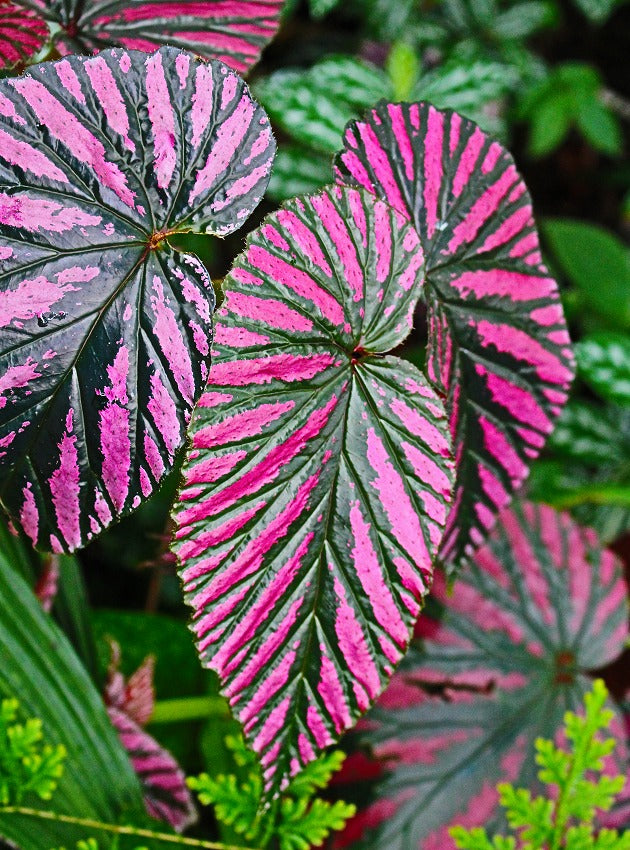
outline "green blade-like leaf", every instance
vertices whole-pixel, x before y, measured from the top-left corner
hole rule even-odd
[[[419,294],[422,259],[415,232],[397,212],[368,193],[336,187],[289,202],[256,230],[225,282],[226,299],[218,314],[214,368],[192,424],[192,448],[185,467],[185,482],[176,511],[176,549],[202,661],[219,672],[225,692],[254,749],[260,753],[269,789],[276,788],[355,722],[380,691],[403,654],[428,585],[450,495],[452,464],[447,423],[440,399],[416,368],[387,353],[407,337]]]
[[[61,631],[44,612],[30,589],[8,563],[4,555],[0,555],[0,697],[18,698],[24,716],[41,718],[45,741],[51,744],[63,744],[68,752],[64,772],[51,803],[24,800],[38,808],[50,808],[60,813],[116,823],[126,819],[131,822],[145,819],[140,787],[127,757],[108,718],[101,698]],[[52,822],[44,822],[14,814],[4,815],[0,809],[0,834],[14,841],[24,850],[47,850],[56,844],[71,843],[85,836],[85,827],[74,827]]]

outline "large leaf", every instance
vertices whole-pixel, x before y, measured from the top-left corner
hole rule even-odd
[[[577,526],[568,515],[530,503],[503,512],[487,544],[478,551],[470,568],[449,594],[438,582],[439,609],[419,619],[418,637],[398,673],[366,724],[363,739],[386,764],[387,771],[377,790],[378,801],[362,815],[363,824],[381,823],[366,835],[365,846],[395,850],[446,850],[454,846],[446,831],[449,824],[482,825],[491,830],[501,825],[496,784],[506,780],[525,787],[536,786],[535,737],[556,738],[566,708],[578,709],[590,684],[585,672],[607,664],[622,652],[628,633],[627,591],[620,564],[611,552],[601,549],[593,531]],[[625,772],[626,752],[620,712],[616,709],[618,771]]]
[[[171,47],[152,55],[113,49],[90,59],[75,57],[35,67],[27,76],[0,82],[2,121],[0,136],[0,246],[3,268],[0,279],[0,500],[36,544],[58,551],[76,549],[151,493],[173,463],[193,407],[208,375],[214,294],[210,278],[196,257],[175,252],[167,241],[172,232],[193,231],[224,235],[236,229],[256,206],[266,186],[274,145],[264,111],[252,101],[241,79],[219,62],[207,64]]]
[[[527,474],[529,463],[540,451],[567,396],[574,369],[570,343],[555,283],[542,264],[529,195],[507,151],[470,121],[424,104],[401,105],[381,104],[361,122],[350,123],[345,134],[345,149],[337,158],[337,178],[340,182],[364,187],[382,197],[415,225],[425,256],[425,285],[429,330],[428,374],[440,393],[444,395],[454,438],[457,467],[456,489],[440,556],[452,569],[482,541],[500,509],[506,505]]]
[[[378,695],[406,648],[410,633],[431,579],[433,558],[440,540],[452,483],[449,439],[444,410],[436,394],[413,366],[386,354],[407,336],[418,295],[422,258],[416,234],[398,213],[366,192],[336,188],[289,202],[256,230],[226,281],[226,302],[218,314],[215,360],[208,389],[192,422],[192,447],[185,469],[185,483],[177,510],[177,551],[202,661],[220,673],[224,690],[254,749],[260,754],[269,788],[275,788],[347,729]]]
[[[284,0],[158,0],[87,0],[15,0],[16,4],[30,8],[32,4],[36,5],[42,16],[54,25],[53,44],[61,55],[80,53],[94,53],[109,47],[121,47],[151,52],[166,44],[194,52],[206,59],[219,59],[238,72],[244,72],[257,62],[262,49],[277,31]]]
[[[0,2],[0,70],[5,70],[27,62],[43,47],[49,35],[47,23],[33,10],[22,6],[18,3],[10,2]]]
[[[142,818],[144,809],[140,787],[125,753],[109,721],[101,699],[63,634],[43,610],[31,590],[0,552],[0,697],[18,698],[24,717],[41,717],[46,743],[63,744],[68,752],[64,772],[54,796],[54,809],[58,813],[115,823],[125,820],[129,822]],[[85,828],[34,820],[14,814],[3,814],[0,809],[0,834],[17,842],[22,850],[45,850],[63,843],[68,845],[85,836]],[[51,803],[35,802],[41,808],[51,808]]]

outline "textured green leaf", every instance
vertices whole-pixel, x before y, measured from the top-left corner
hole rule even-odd
[[[587,383],[606,401],[630,407],[630,337],[624,334],[602,333],[582,339],[576,347],[576,353],[580,377]]]

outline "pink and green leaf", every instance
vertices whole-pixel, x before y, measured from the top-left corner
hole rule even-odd
[[[5,2],[0,2],[0,71],[11,69],[26,63],[34,57],[44,46],[49,38],[49,32],[47,24],[37,11],[23,6],[18,2]]]
[[[426,104],[380,104],[362,121],[350,123],[345,131],[345,148],[336,158],[336,176],[340,184],[359,186],[383,198],[414,225],[425,254],[425,292],[429,329],[428,376],[445,400],[454,439],[457,473],[455,494],[440,555],[452,570],[480,544],[527,474],[529,463],[538,455],[564,403],[574,372],[573,356],[557,288],[542,263],[529,195],[509,153],[470,121],[450,111],[440,111]]]
[[[205,59],[219,60],[240,73],[245,73],[257,62],[264,47],[274,36],[279,26],[284,0],[140,0],[89,0],[33,0],[42,16],[55,25],[54,45],[61,55],[93,53],[112,47],[122,47],[151,53],[165,45],[193,52]],[[20,0],[15,0],[15,6],[21,6]],[[24,8],[31,5],[25,0]]]
[[[448,425],[441,401],[413,366],[387,353],[407,337],[420,290],[422,256],[415,231],[397,211],[365,192],[337,187],[288,202],[249,237],[247,247],[225,281],[225,301],[218,313],[213,371],[191,425],[192,446],[184,469],[185,481],[176,510],[176,549],[202,661],[220,674],[224,690],[250,744],[260,754],[268,789],[276,789],[352,725],[382,690],[404,652],[429,585],[451,494],[452,466]]]
[[[365,723],[361,739],[383,763],[386,772],[375,790],[377,801],[362,813],[354,826],[355,834],[370,825],[360,846],[446,850],[454,846],[448,835],[449,825],[485,826],[490,830],[502,826],[496,784],[505,780],[524,787],[536,787],[535,738],[555,738],[567,708],[578,709],[589,686],[588,672],[606,665],[622,653],[628,634],[628,591],[618,559],[610,552],[601,548],[593,531],[576,525],[569,515],[529,503],[503,511],[486,544],[478,550],[465,574],[448,593],[442,581],[436,579],[434,607],[419,619],[415,640],[402,667]],[[620,710],[615,710],[619,741],[612,770],[624,772],[628,755]]]
[[[109,717],[129,757],[142,786],[146,809],[152,817],[169,823],[176,831],[181,832],[197,820],[197,816],[192,797],[186,783],[185,775],[173,756],[141,727],[148,722],[153,711],[155,696],[153,684],[154,660],[150,655],[128,680],[119,670],[120,658],[120,646],[112,641],[111,646],[112,655],[104,696]]]
[[[200,396],[209,372],[214,294],[211,279],[196,257],[176,252],[168,243],[169,233],[191,231],[224,235],[238,228],[257,205],[266,187],[275,145],[265,115],[236,74],[218,62],[206,63],[174,48],[164,48],[152,56],[113,48],[91,59],[73,57],[37,66],[23,77],[0,82],[0,293],[0,501],[36,545],[56,551],[77,549],[149,495],[173,465],[193,407]]]

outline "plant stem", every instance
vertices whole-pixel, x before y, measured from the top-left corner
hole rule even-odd
[[[248,848],[191,838],[139,828],[133,826],[109,824],[90,819],[73,817],[49,811],[33,809],[19,806],[1,806],[0,814],[8,814],[19,815],[68,824],[121,835],[127,835],[139,838],[145,838],[186,847],[202,848],[202,850],[250,850]]]
[[[226,700],[222,697],[208,696],[197,696],[157,701],[150,722],[152,724],[179,722],[194,720],[201,720],[209,718],[226,718],[230,716],[229,707]]]

